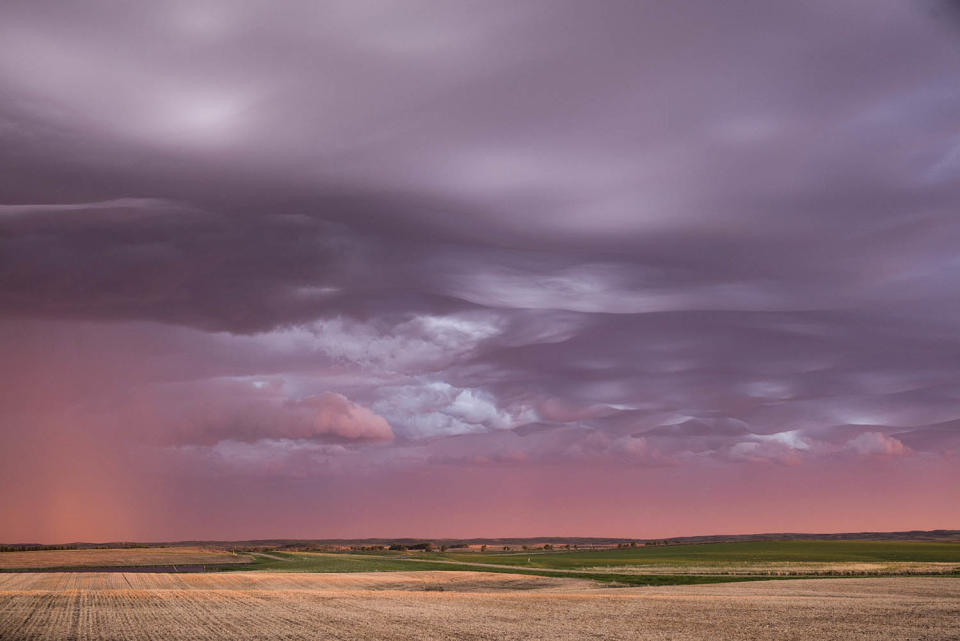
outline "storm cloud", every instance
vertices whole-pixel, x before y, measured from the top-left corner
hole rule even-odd
[[[14,446],[0,453],[0,488],[17,488],[28,471],[23,454],[85,441],[134,492],[167,487],[173,535],[194,536],[175,488],[196,484],[201,503],[248,481],[314,490],[333,512],[379,483],[424,484],[422,474],[476,475],[456,487],[477,487],[503,473],[539,483],[609,468],[648,487],[680,473],[703,480],[769,474],[801,497],[804,480],[859,470],[882,486],[925,466],[948,480],[960,475],[960,258],[960,36],[951,4],[860,0],[796,2],[433,2],[97,2],[6,2],[0,12],[0,349],[3,353],[0,428]],[[0,537],[96,537],[101,530],[39,520],[36,527],[0,523]],[[924,509],[927,523],[957,496],[944,490]],[[103,489],[103,478],[78,468],[76,485]],[[627,514],[601,522],[620,531],[641,526]],[[676,501],[699,501],[701,491],[678,483]],[[41,488],[56,495],[56,465],[51,461]],[[519,517],[506,525],[528,531],[536,523]],[[803,520],[756,525],[807,528]],[[413,527],[400,517],[377,527]],[[717,517],[705,529],[734,527]]]

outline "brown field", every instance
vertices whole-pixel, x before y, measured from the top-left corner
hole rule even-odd
[[[580,580],[466,572],[397,572],[393,573],[334,574],[238,573],[222,574],[64,573],[0,574],[0,639],[15,641],[34,639],[74,639],[84,641],[126,639],[202,640],[207,639],[551,639],[727,640],[740,639],[884,640],[888,639],[939,640],[960,639],[960,579],[915,577],[859,579],[824,579],[648,588],[606,588]]]
[[[71,567],[161,566],[243,563],[251,560],[249,556],[235,554],[225,551],[192,547],[175,547],[161,548],[150,548],[46,550],[0,553],[0,569],[33,569]]]

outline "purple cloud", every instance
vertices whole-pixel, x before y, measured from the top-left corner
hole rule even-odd
[[[737,466],[807,470],[930,462],[957,474],[960,328],[957,204],[960,200],[960,57],[950,4],[818,0],[804,3],[584,2],[246,2],[165,0],[137,7],[97,2],[7,2],[0,10],[0,341],[1,431],[19,443],[48,443],[80,431],[112,444],[100,454],[121,467],[137,457],[184,480],[211,466],[226,476],[307,480],[385,471],[403,478],[436,469],[512,468],[531,475],[548,470],[686,470],[698,479]],[[1,470],[25,456],[0,452]]]

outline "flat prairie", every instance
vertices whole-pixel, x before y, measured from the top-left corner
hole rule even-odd
[[[912,577],[796,580],[648,588],[607,588],[576,579],[465,572],[410,572],[327,574],[239,572],[227,574],[72,573],[29,573],[0,575],[0,639],[14,641],[38,639],[74,639],[84,641],[159,639],[174,641],[217,639],[438,639],[547,639],[554,641],[585,639],[681,640],[884,640],[888,639],[937,640],[960,639],[960,579],[944,577]]]
[[[144,566],[170,566],[242,563],[250,561],[250,557],[225,551],[195,547],[151,547],[149,548],[111,548],[21,551],[0,553],[0,569],[24,569]]]

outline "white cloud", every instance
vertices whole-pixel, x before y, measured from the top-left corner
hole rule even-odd
[[[760,442],[772,442],[780,444],[795,450],[807,450],[810,446],[806,439],[802,437],[800,430],[792,430],[770,434],[754,434],[752,438]]]
[[[358,322],[339,317],[293,328],[278,330],[258,335],[254,339],[271,349],[284,353],[322,353],[337,361],[363,368],[392,372],[416,372],[448,366],[459,357],[475,348],[479,343],[500,333],[501,329],[496,318],[489,314],[463,314],[444,316],[419,315],[399,323],[386,323]]]
[[[745,461],[756,462],[779,463],[789,465],[795,465],[802,461],[801,456],[810,449],[810,443],[800,435],[799,429],[771,434],[752,434],[748,440],[737,442],[729,448],[728,453],[731,459]]]
[[[416,385],[393,386],[384,390],[385,397],[371,405],[374,411],[385,417],[406,436],[413,438],[428,438],[436,436],[462,434],[512,428],[519,418],[499,408],[494,397],[483,390],[456,387],[444,382],[436,381]]]

